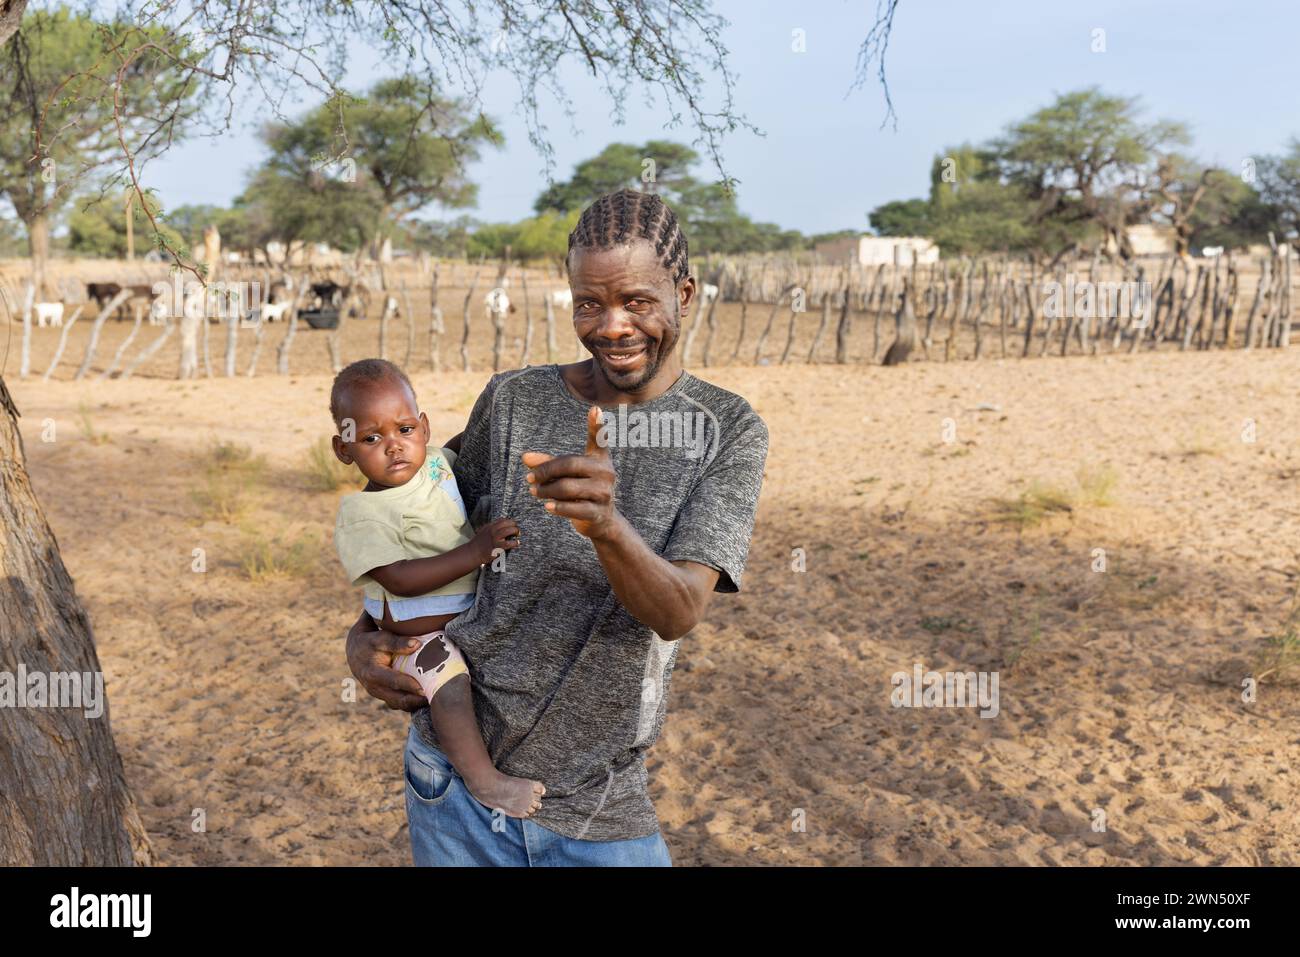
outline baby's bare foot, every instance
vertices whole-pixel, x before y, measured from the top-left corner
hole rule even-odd
[[[544,786],[538,781],[507,775],[493,769],[491,773],[473,781],[466,780],[466,784],[472,796],[482,804],[490,808],[503,810],[510,817],[527,818],[541,807],[540,799],[545,792]]]

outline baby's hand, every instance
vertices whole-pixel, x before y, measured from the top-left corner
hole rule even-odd
[[[474,535],[473,543],[478,550],[480,565],[490,563],[497,548],[508,551],[519,546],[519,529],[515,521],[509,518],[500,518],[485,525]]]

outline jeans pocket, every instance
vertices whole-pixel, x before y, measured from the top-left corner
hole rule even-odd
[[[449,762],[439,754],[434,754],[428,746],[423,744],[418,752],[408,743],[404,758],[404,772],[407,795],[422,805],[429,806],[441,804],[451,793],[457,778]]]

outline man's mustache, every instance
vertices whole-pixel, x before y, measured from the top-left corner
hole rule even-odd
[[[591,339],[586,342],[592,348],[605,350],[620,351],[632,350],[653,345],[653,340],[647,339],[633,341],[623,340],[614,341],[599,339]]]

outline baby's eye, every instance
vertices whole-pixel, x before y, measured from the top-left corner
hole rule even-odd
[[[362,441],[367,444],[374,444],[374,442],[380,440],[380,436],[377,434],[373,434],[365,436]]]
[[[413,426],[404,426],[399,428],[403,435],[413,431],[414,431],[415,427]]]

